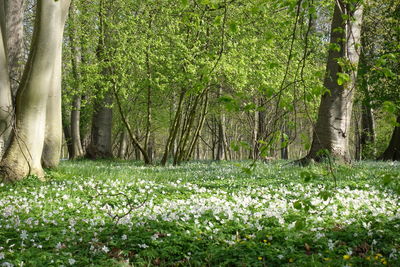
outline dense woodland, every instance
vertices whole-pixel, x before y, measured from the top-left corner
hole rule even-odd
[[[280,266],[400,266],[400,0],[0,0],[0,267],[22,266]]]
[[[12,1],[3,0],[1,6],[1,132],[2,178],[8,180],[20,179],[29,174],[43,175],[42,167],[57,167],[60,157],[74,159],[85,157],[91,159],[114,158],[143,160],[147,164],[176,164],[190,160],[293,159],[305,164],[311,159],[318,161],[328,155],[343,161],[369,159],[400,160],[399,99],[399,27],[400,5],[397,0],[345,1],[274,1],[270,0],[128,1]]]

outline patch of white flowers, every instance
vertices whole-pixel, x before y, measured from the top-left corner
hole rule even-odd
[[[371,231],[367,218],[373,217],[376,221],[400,219],[400,196],[387,192],[383,192],[371,186],[366,190],[342,188],[325,201],[318,195],[325,187],[292,183],[279,186],[255,186],[249,185],[239,189],[226,186],[204,186],[179,180],[159,183],[142,179],[135,179],[131,182],[116,180],[101,183],[94,178],[79,179],[75,181],[49,183],[36,188],[9,189],[0,202],[0,228],[13,229],[19,233],[19,240],[13,240],[4,245],[0,253],[0,266],[12,266],[7,261],[6,252],[13,251],[13,244],[24,242],[42,249],[42,244],[37,244],[28,230],[37,226],[44,227],[49,226],[68,225],[61,233],[68,239],[70,234],[77,235],[76,224],[85,224],[90,229],[96,229],[93,239],[90,243],[93,251],[109,252],[110,248],[104,245],[96,249],[97,233],[103,231],[105,224],[114,217],[114,222],[131,228],[144,225],[150,221],[167,222],[176,222],[180,224],[194,224],[196,228],[208,233],[210,238],[222,231],[226,223],[237,223],[259,231],[264,229],[264,220],[274,220],[284,229],[294,229],[295,221],[289,219],[288,214],[301,212],[294,207],[294,203],[302,198],[307,198],[312,205],[308,212],[307,221],[312,227],[311,231],[315,231],[315,239],[325,238],[325,234],[321,232],[325,223],[332,220],[343,225],[348,225],[358,221],[363,221],[363,226],[367,231]],[[52,246],[58,251],[64,249],[64,240],[60,240]],[[157,242],[161,235],[155,232],[150,239]],[[327,239],[328,249],[334,249],[334,241]],[[150,246],[145,243],[137,243],[137,247],[145,249]],[[127,241],[129,234],[121,234],[117,238]],[[224,241],[228,244],[234,244],[236,236]],[[70,257],[68,264],[73,265],[77,262]],[[225,179],[227,184],[233,184],[232,179]],[[90,195],[90,199],[83,199],[82,195]],[[224,178],[215,178],[219,182],[224,182]],[[395,257],[397,252],[393,251],[391,257]],[[115,205],[107,202],[114,199]],[[131,211],[129,205],[135,205]],[[86,216],[79,215],[84,211]],[[119,216],[119,221],[115,220]]]

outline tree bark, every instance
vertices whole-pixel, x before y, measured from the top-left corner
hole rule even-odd
[[[286,121],[284,122],[283,123],[281,135],[281,159],[286,160],[290,159],[289,158],[289,149],[287,139],[287,137],[285,139],[285,135],[287,136],[288,134],[288,129]]]
[[[125,128],[124,131],[123,129],[120,136],[119,147],[118,154],[118,158],[123,159],[127,158],[126,157],[128,145],[127,138],[128,138],[128,134]]]
[[[76,91],[73,96],[72,107],[70,118],[71,122],[71,146],[72,150],[69,156],[70,159],[75,159],[80,158],[84,156],[84,151],[82,145],[80,133],[80,121],[81,103],[82,99],[80,89],[81,76],[78,68],[81,61],[81,51],[78,46],[75,16],[75,7],[73,3],[71,3],[70,12],[70,20],[71,22],[69,34],[71,45],[71,50],[73,57],[71,58],[72,68],[72,73],[75,81],[74,85],[74,91]]]
[[[4,5],[5,13],[5,38],[8,61],[8,68],[13,99],[15,98],[20,81],[23,69],[22,63],[23,49],[23,29],[24,7],[24,0],[0,0],[0,5]]]
[[[32,173],[42,178],[44,174],[41,163],[45,135],[46,117],[46,108],[48,99],[54,79],[54,72],[56,68],[59,49],[62,43],[63,31],[70,1],[69,0],[57,1],[52,1],[38,0],[37,5],[36,18],[31,50],[22,80],[21,85],[16,97],[16,112],[15,133],[0,165],[0,179],[7,181],[12,181],[19,180]]]
[[[68,152],[68,156],[70,159],[70,156],[72,153],[73,148],[72,147],[71,128],[70,125],[70,112],[68,112],[65,108],[65,106],[62,106],[62,124],[65,142],[66,142]]]
[[[57,50],[55,59],[55,63],[53,70],[46,108],[45,135],[43,150],[42,155],[42,166],[45,168],[53,168],[58,166],[60,160],[62,143],[62,117],[61,94],[61,86],[62,48],[62,41],[59,41],[57,45]]]
[[[8,146],[11,129],[11,122],[13,109],[12,108],[12,103],[11,90],[9,78],[8,69],[6,50],[5,41],[3,37],[5,36],[4,31],[5,26],[2,18],[4,18],[4,10],[0,4],[0,160],[1,160],[5,150]]]
[[[112,108],[109,107],[112,105],[112,96],[107,95],[102,99],[101,103],[96,101],[92,120],[91,137],[90,143],[87,149],[87,157],[92,159],[107,158],[112,158]]]
[[[107,88],[103,90],[103,84],[99,83],[97,88],[100,95],[101,91],[103,95],[96,99],[94,105],[94,110],[92,118],[91,140],[86,152],[86,156],[91,159],[108,158],[112,158],[112,110],[113,98],[111,88]],[[111,67],[106,63],[109,63],[109,51],[107,51],[110,40],[110,29],[106,25],[104,21],[104,16],[110,16],[111,10],[109,9],[105,10],[104,2],[100,1],[100,10],[99,14],[100,26],[99,28],[100,36],[96,54],[98,61],[104,64],[101,68],[101,76],[106,79],[112,74]]]
[[[400,126],[396,126],[393,131],[391,139],[389,144],[387,148],[382,155],[378,158],[379,160],[394,161],[399,161],[400,159]],[[400,114],[397,118],[396,122],[400,125]]]
[[[329,91],[322,96],[319,108],[317,123],[314,130],[312,146],[309,152],[305,159],[314,159],[318,161],[322,159],[320,151],[327,150],[333,157],[346,162],[350,161],[349,148],[349,144],[350,124],[352,111],[354,86],[356,75],[356,70],[359,58],[359,48],[363,6],[361,6],[353,12],[350,8],[350,4],[346,4],[341,0],[337,0],[335,6],[331,28],[331,48],[329,52],[324,83],[324,85]],[[350,80],[339,82],[341,75],[345,75],[346,72]],[[345,21],[343,15],[350,17]]]
[[[360,141],[361,149],[360,147],[361,153],[361,158],[366,160],[367,156],[364,152],[366,151],[367,146],[374,143],[375,141],[375,122],[373,113],[370,104],[363,103],[361,109],[362,107],[361,114],[361,128]],[[375,155],[375,150],[374,153]]]

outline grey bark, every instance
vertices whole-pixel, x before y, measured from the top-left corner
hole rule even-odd
[[[0,161],[4,153],[5,149],[8,145],[9,141],[9,137],[11,132],[11,123],[13,108],[12,110],[12,105],[11,90],[8,71],[8,65],[6,53],[6,48],[4,40],[4,30],[5,26],[3,18],[4,18],[4,9],[0,5]]]
[[[24,0],[0,0],[0,5],[4,5],[5,15],[5,31],[7,52],[8,62],[8,68],[13,99],[15,98],[21,77],[23,69],[22,63],[23,49],[23,29],[24,7]]]
[[[371,107],[369,104],[363,103],[361,109],[362,107],[361,114],[361,124],[360,143],[361,155],[362,159],[366,159],[365,151],[368,145],[374,144],[375,140],[375,122],[373,112]]]
[[[107,94],[100,102],[96,102],[95,105],[92,120],[91,137],[89,147],[88,145],[86,156],[91,159],[108,158],[112,158],[112,110],[111,106],[113,102],[112,97]]]
[[[61,153],[63,135],[62,130],[62,117],[61,94],[61,82],[62,52],[62,41],[58,41],[57,48],[56,56],[54,60],[53,72],[52,74],[50,87],[48,96],[46,109],[45,134],[42,156],[42,166],[45,168],[54,168],[59,164]]]
[[[30,54],[16,98],[16,110],[15,133],[0,165],[0,179],[8,181],[13,181],[21,179],[32,173],[42,178],[44,174],[41,163],[45,135],[46,117],[46,108],[48,99],[54,80],[54,73],[57,65],[57,59],[62,41],[64,25],[70,2],[69,0],[57,1],[38,0],[37,5],[35,27]]]
[[[127,158],[126,157],[128,145],[128,134],[126,129],[124,129],[121,133],[120,137],[119,146],[118,154],[118,158],[123,159]]]
[[[80,92],[80,88],[81,76],[78,68],[81,61],[81,51],[79,48],[77,40],[77,34],[75,22],[75,7],[73,2],[70,7],[70,18],[71,24],[69,34],[71,45],[71,51],[73,56],[71,60],[73,76],[75,81],[74,85],[74,89],[76,92],[73,97],[72,108],[70,117],[71,125],[71,146],[72,150],[69,156],[71,160],[83,157],[84,153],[81,141],[80,130],[80,122],[81,102],[82,98]]]
[[[103,95],[96,99],[94,106],[94,110],[92,118],[91,139],[86,152],[86,157],[93,159],[104,158],[112,158],[112,120],[113,114],[112,110],[113,98],[111,87],[103,90],[101,82],[98,85],[98,93]],[[112,71],[110,66],[108,66],[110,56],[107,51],[110,41],[110,29],[105,25],[104,16],[111,17],[111,8],[107,7],[105,11],[104,1],[100,1],[100,10],[99,14],[100,26],[99,30],[100,36],[96,54],[99,62],[104,62],[101,71],[101,75],[106,79],[109,77]]]
[[[288,135],[288,129],[286,121],[283,124],[282,128],[281,139],[281,159],[286,160],[290,159],[289,158],[289,149],[287,141],[285,137],[284,136],[285,134]]]
[[[75,159],[80,158],[84,156],[84,153],[81,141],[80,130],[80,118],[81,100],[81,96],[75,96],[73,100],[71,114],[71,141],[72,149],[70,157],[70,159]]]
[[[329,91],[322,96],[319,108],[317,122],[314,130],[312,146],[306,159],[311,159],[320,160],[321,158],[319,151],[327,149],[333,157],[345,161],[350,161],[349,148],[349,141],[350,125],[352,110],[354,85],[356,77],[356,73],[359,57],[359,49],[363,7],[358,7],[353,13],[349,9],[350,5],[346,4],[341,0],[336,1],[331,28],[331,44],[340,49],[330,49],[327,64],[324,85]],[[349,74],[350,80],[342,85],[338,85],[338,73],[345,73]],[[351,66],[347,70],[338,63],[338,60],[348,61]],[[351,17],[347,20],[342,19],[344,14]]]

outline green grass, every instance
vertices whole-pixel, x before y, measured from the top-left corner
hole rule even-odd
[[[246,167],[250,162],[233,163],[225,162],[191,162],[178,167],[148,167],[136,162],[106,161],[66,161],[56,170],[48,171],[48,181],[43,183],[31,178],[16,184],[0,184],[0,266],[10,264],[17,266],[382,266],[400,266],[400,203],[399,190],[400,164],[365,162],[347,166],[334,166],[337,188],[328,165],[317,165],[303,168],[280,162],[269,164],[258,163],[252,173],[243,172],[242,167]]]

